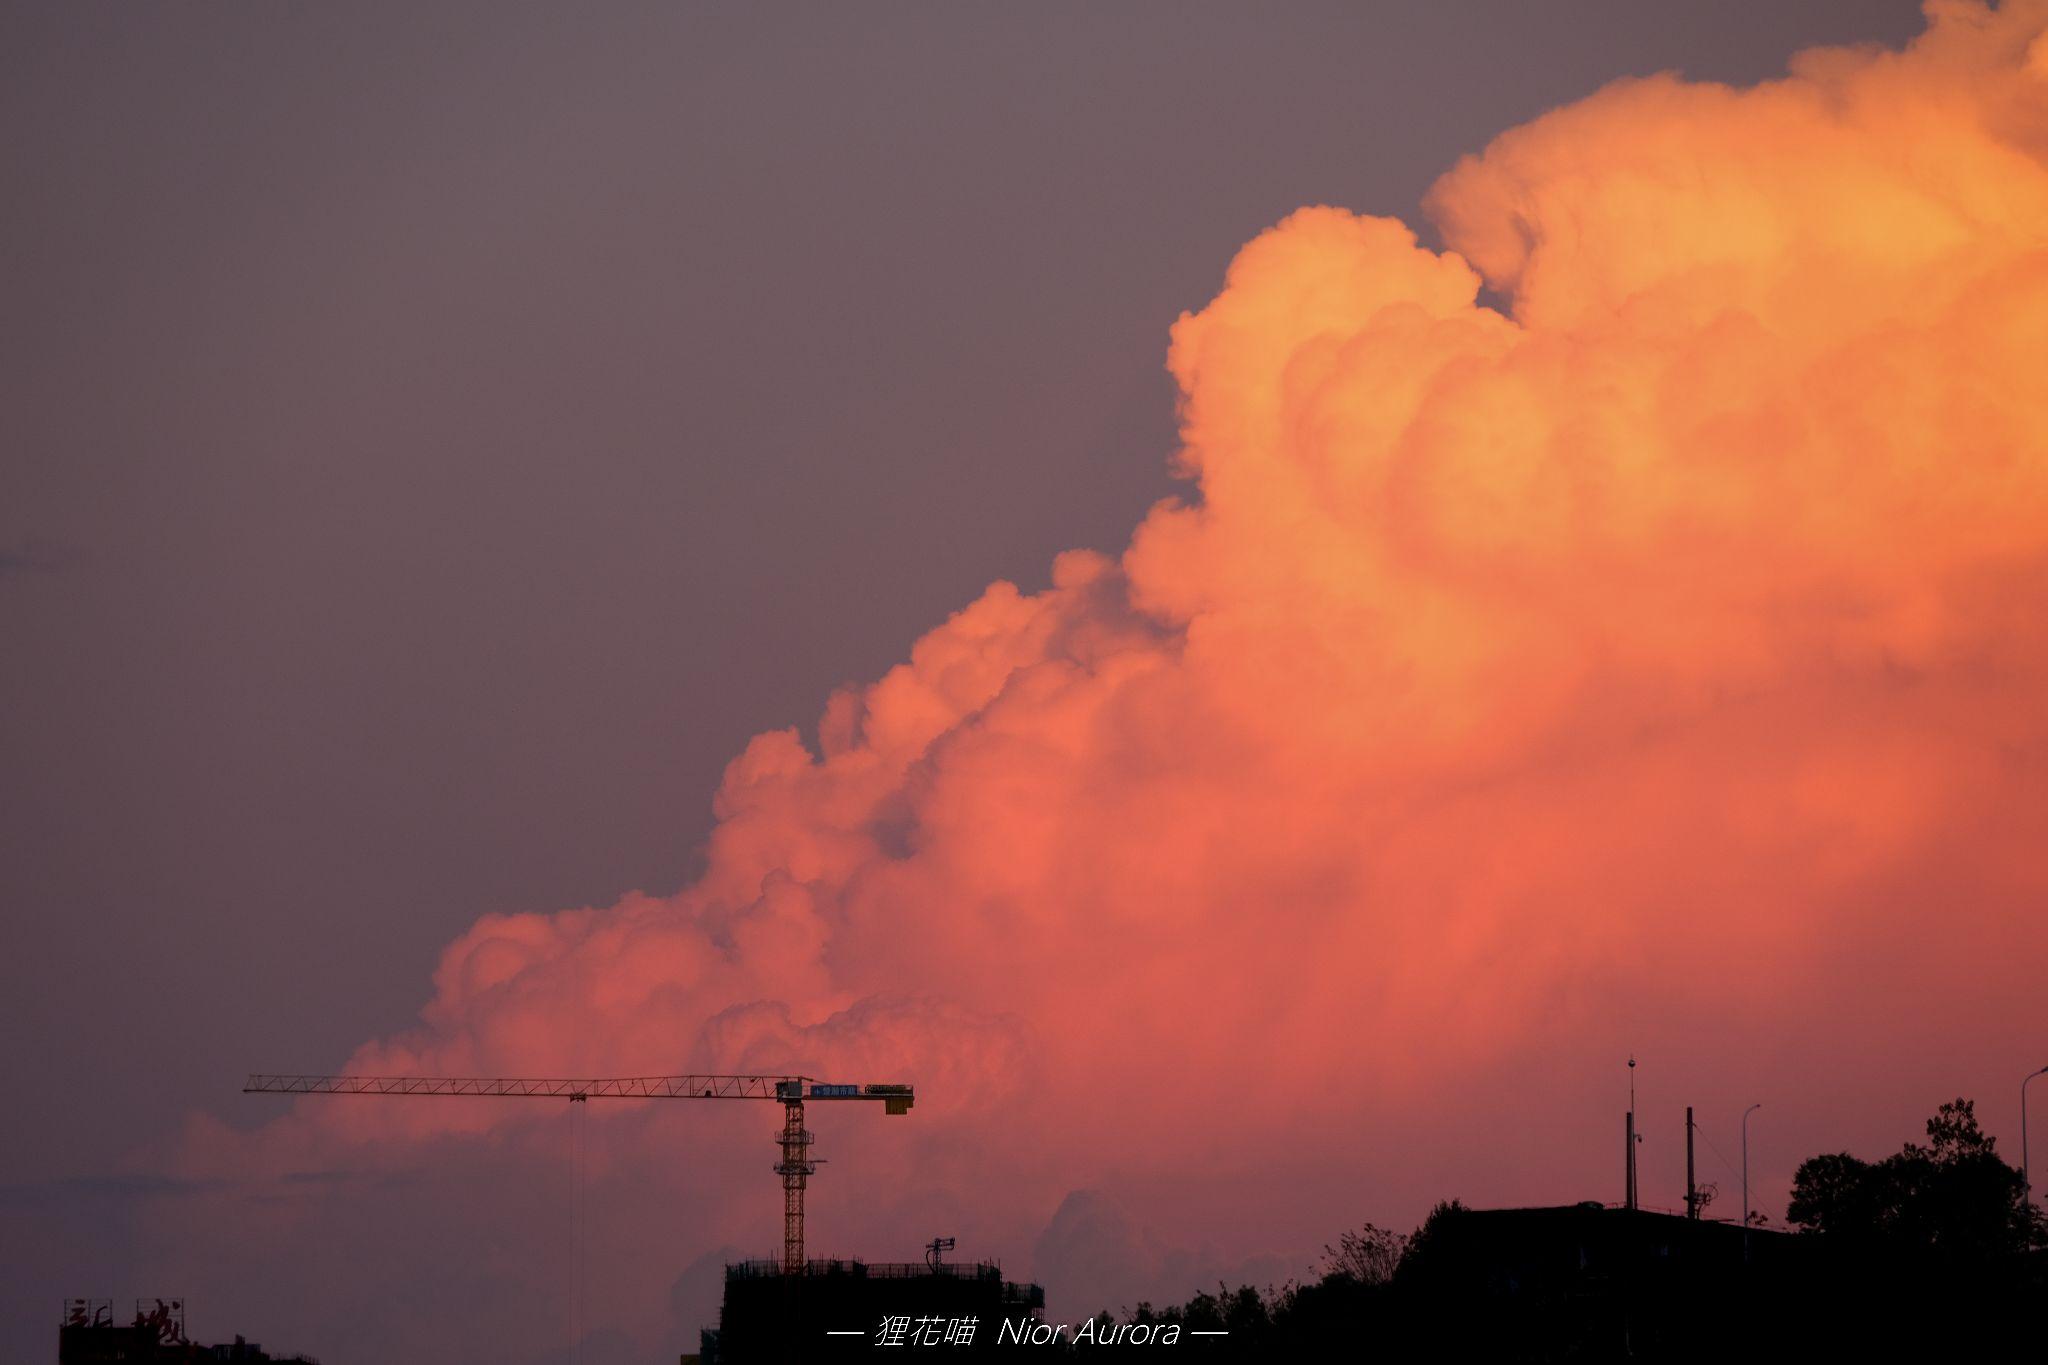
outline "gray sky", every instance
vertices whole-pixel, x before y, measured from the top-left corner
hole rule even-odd
[[[1409,217],[1430,179],[1499,130],[1618,76],[1664,70],[1749,82],[1812,41],[1902,40],[1919,22],[1903,0],[1674,5],[1583,0],[1552,4],[743,6],[0,6],[0,389],[0,896],[11,930],[4,996],[11,1120],[0,1133],[10,1235],[0,1354],[46,1355],[59,1296],[176,1291],[128,1282],[124,1211],[150,1187],[120,1173],[196,1108],[245,1123],[244,1071],[331,1067],[356,1043],[409,1022],[438,948],[483,912],[607,903],[629,888],[673,889],[690,875],[720,768],[756,730],[813,722],[830,686],[879,674],[924,630],[998,576],[1036,586],[1063,547],[1119,548],[1145,506],[1171,490],[1172,394],[1162,366],[1166,325],[1211,295],[1234,248],[1296,206],[1317,201]]]

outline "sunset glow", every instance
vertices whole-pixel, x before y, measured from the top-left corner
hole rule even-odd
[[[1315,1235],[1298,1203],[1337,1148],[1366,1154],[1340,1195],[1412,1210],[1451,1165],[1512,1135],[1513,1159],[1474,1180],[1493,1199],[1607,1197],[1620,1056],[1652,1055],[1665,1106],[1745,1082],[1787,1094],[1845,1066],[1910,1076],[2009,1021],[2041,1022],[2048,669],[2038,619],[2048,542],[2048,8],[1949,3],[1907,52],[1808,51],[1784,80],[1741,90],[1663,76],[1623,82],[1507,133],[1445,174],[1426,200],[1441,251],[1392,218],[1305,207],[1242,248],[1212,303],[1172,327],[1188,492],[1152,509],[1121,556],[1070,551],[1038,593],[996,582],[876,682],[832,695],[814,729],[762,733],[728,767],[702,879],[598,909],[485,917],[445,950],[417,1030],[362,1045],[349,1070],[437,1075],[783,1070],[916,1079],[914,1124],[836,1126],[815,1206],[840,1240],[875,1239],[938,1215],[1018,1252],[1098,1215],[1119,1251],[1219,1241],[1217,1227],[1282,1250]],[[308,1104],[246,1136],[197,1125],[181,1159],[195,1175],[449,1161],[481,1132],[539,1156],[556,1142],[519,1111]],[[768,1134],[692,1117],[614,1112],[613,1162],[692,1207],[696,1251],[762,1244]],[[1280,1191],[1241,1198],[1232,1173],[1257,1165],[1291,1173]],[[1168,1186],[1211,1192],[1200,1217],[1162,1200]],[[691,1178],[665,1169],[687,1131]]]
[[[861,565],[1001,536],[1006,493],[890,492],[900,407],[929,404],[957,467],[1039,479],[1023,421],[1047,327],[1103,347],[1114,321],[1058,311],[1145,261],[1077,247],[1044,318],[991,309],[970,338],[915,312],[961,277],[890,272],[965,240],[985,272],[1024,258],[1020,206],[1085,180],[1059,92],[1024,133],[1055,170],[996,167],[997,192],[966,190],[984,151],[900,97],[920,138],[840,148],[830,118],[747,94],[762,58],[716,14],[683,16],[717,59],[674,124],[598,100],[599,61],[546,75],[477,35],[390,80],[462,157],[386,137],[377,164],[414,168],[377,192],[275,190],[274,213],[339,227],[326,256],[192,229],[262,304],[163,305],[194,329],[163,391],[93,369],[53,409],[202,415],[262,453],[249,474],[187,475],[212,435],[165,435],[165,474],[65,497],[113,582],[145,577],[188,519],[219,601],[171,574],[93,649],[50,693],[102,709],[21,728],[43,771],[21,842],[43,859],[9,902],[62,930],[71,891],[141,905],[138,959],[185,930],[154,898],[206,899],[205,868],[248,868],[241,909],[206,932],[253,948],[216,972],[166,967],[182,1000],[273,993],[190,1034],[247,1053],[247,1071],[421,1077],[754,1076],[915,1085],[809,1110],[822,1165],[809,1188],[812,1254],[913,1262],[936,1236],[1041,1284],[1061,1320],[1232,1283],[1284,1284],[1348,1228],[1413,1228],[1440,1198],[1484,1208],[1620,1201],[1634,1132],[1649,1204],[1681,1202],[1690,1105],[1722,1218],[1746,1195],[1777,1229],[1804,1157],[1895,1150],[1960,1093],[2016,1165],[2019,1077],[2048,1054],[2048,0],[1929,0],[1918,38],[1790,53],[1781,78],[1734,86],[1667,70],[1519,104],[1414,203],[1257,201],[1206,304],[1156,320],[1178,445],[1113,457],[1170,463],[1178,493],[1097,541],[1070,470],[1045,456],[1046,506],[1075,505],[1075,547],[1009,582],[994,551],[903,653]],[[121,1167],[67,1168],[61,1103],[19,1200],[123,1199],[121,1229],[61,1264],[162,1279],[200,1303],[275,1303],[365,1360],[666,1361],[715,1315],[724,1264],[779,1248],[777,1108],[628,1097],[590,1105],[285,1097],[232,1109],[177,1082],[124,1102]],[[773,266],[681,239],[673,293],[582,292],[613,240],[571,227],[597,184],[636,207],[641,164],[670,168],[689,224],[741,223]],[[689,810],[622,786],[712,733],[723,756],[779,702],[721,730],[704,697],[771,693],[787,641],[876,651],[817,681],[865,673],[749,740]],[[626,809],[675,834],[664,885],[495,868],[490,840],[577,847]],[[160,1066],[189,1020],[82,975],[61,1008],[105,1037],[60,1063],[86,1078],[119,1048]],[[548,182],[490,243],[434,224],[561,147],[588,184]],[[293,356],[267,319],[304,312],[339,340],[300,389],[238,372],[218,339]],[[498,144],[433,63],[502,62],[490,79],[550,104]],[[1133,95],[1185,182],[1256,160]],[[343,1020],[291,982],[420,973],[416,1023],[379,998]],[[913,401],[840,365],[901,301]],[[981,347],[1019,377],[1010,404],[919,369],[930,354]],[[324,861],[273,850],[246,817],[201,823],[212,800],[332,834]],[[550,452],[521,474],[493,404],[560,374],[561,409],[503,417]],[[727,428],[633,404],[685,381],[739,394]],[[368,304],[361,283],[419,241],[437,288]],[[595,719],[638,686],[668,728],[639,749]],[[790,32],[790,89],[868,61]],[[741,165],[756,200],[700,205],[690,156]],[[1202,48],[1195,25],[1143,35],[1141,57],[1180,81]],[[345,456],[308,454],[322,384],[353,420]],[[636,127],[653,151],[586,159],[583,118]],[[53,590],[20,615],[53,638],[101,632]],[[1105,174],[1071,232],[1145,188],[1137,165]],[[785,606],[821,577],[843,590],[837,634]],[[761,150],[788,137],[846,174],[812,184]],[[1200,87],[1268,143],[1293,114]],[[785,513],[814,556],[732,550]],[[619,347],[585,363],[548,317],[585,317]],[[164,788],[146,815],[121,762],[215,782]],[[907,21],[878,38],[972,90]],[[843,247],[825,282],[798,274],[810,238]],[[687,539],[670,588],[636,547]],[[632,656],[674,595],[672,654]],[[1357,155],[1391,159],[1412,129],[1371,126]],[[231,122],[238,155],[273,154],[259,120]],[[662,340],[667,314],[703,308],[688,345]],[[11,588],[47,567],[2,543]],[[1460,126],[1455,89],[1413,120]],[[890,207],[922,175],[940,209]],[[461,378],[479,349],[502,391]],[[279,139],[310,167],[342,152]],[[109,298],[143,286],[95,264]],[[134,275],[178,275],[169,247]]]

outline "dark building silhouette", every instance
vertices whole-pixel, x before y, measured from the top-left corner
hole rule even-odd
[[[1781,1232],[1591,1202],[1567,1206],[1458,1211],[1435,1221],[1405,1272],[1409,1287],[1423,1302],[1458,1307],[1463,1323],[1439,1320],[1447,1336],[1478,1347],[1490,1342],[1508,1359],[1683,1359],[1716,1338],[1745,1306],[1774,1321],[1779,1315],[1782,1288],[1797,1277],[1804,1250],[1797,1238]]]
[[[1005,1281],[997,1263],[941,1264],[812,1260],[800,1275],[786,1274],[778,1261],[751,1261],[727,1265],[719,1327],[702,1332],[702,1365],[762,1365],[766,1363],[826,1361],[883,1351],[900,1356],[902,1347],[931,1348],[967,1358],[995,1352],[1001,1322],[1040,1313],[1045,1299],[1040,1286]]]
[[[257,1343],[249,1342],[237,1335],[232,1342],[204,1348],[198,1359],[212,1365],[217,1362],[241,1365],[320,1365],[316,1357],[296,1353],[286,1356],[270,1355]]]
[[[1661,1281],[1739,1276],[1745,1265],[1775,1267],[1786,1253],[1789,1234],[1723,1222],[1589,1202],[1575,1205],[1457,1211],[1439,1222],[1422,1264],[1504,1297],[1603,1294],[1627,1287],[1650,1291]]]

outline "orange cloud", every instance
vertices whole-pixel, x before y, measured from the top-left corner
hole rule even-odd
[[[1510,132],[1442,177],[1426,200],[1444,251],[1393,220],[1305,208],[1242,249],[1213,303],[1172,328],[1190,498],[1154,507],[1121,559],[1071,551],[1039,594],[996,583],[878,682],[831,697],[811,746],[794,730],[759,735],[727,770],[701,880],[603,909],[486,918],[446,949],[418,1029],[361,1048],[351,1069],[488,1075],[762,1069],[920,1084],[910,1121],[833,1124],[814,1209],[831,1249],[903,1256],[943,1216],[1021,1258],[1072,1192],[1114,1187],[1155,1264],[1212,1265],[1198,1246],[1312,1247],[1358,1216],[1396,1222],[1437,1195],[1552,1200],[1610,1194],[1619,1055],[1654,1050],[1708,1102],[1771,1094],[1790,1160],[1875,1125],[1971,1082],[1970,1059],[2044,1024],[2048,681],[2048,5],[1938,3],[1910,50],[1802,53],[1786,79],[1744,90],[1661,77],[1624,82]],[[622,1110],[619,1176],[693,1210],[657,1263],[772,1239],[771,1115],[654,1118]],[[533,1117],[513,1108],[310,1103],[255,1136],[194,1138],[195,1172],[403,1163],[420,1143],[520,1142]],[[657,1135],[683,1133],[711,1154],[685,1178]],[[1175,1262],[1149,1238],[1198,1247]]]

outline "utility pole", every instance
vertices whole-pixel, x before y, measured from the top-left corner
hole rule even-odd
[[[1686,1106],[1686,1158],[1687,1162],[1686,1215],[1689,1220],[1698,1220],[1700,1205],[1695,1176],[1694,1147],[1694,1111],[1692,1106]]]
[[[1760,1102],[1751,1105],[1744,1112],[1741,1125],[1742,1137],[1742,1166],[1743,1224],[1744,1236],[1743,1243],[1745,1264],[1749,1259],[1750,1237],[1750,1214],[1747,1145],[1747,1124],[1750,1113],[1762,1107]]]
[[[2026,1076],[2022,1083],[2021,1101],[2022,1137],[2022,1165],[2024,1198],[2030,1205],[2032,1200],[2027,1132],[2027,1086],[2037,1075],[2048,1074],[2048,1065]]]
[[[1632,1212],[1636,1207],[1635,1156],[1636,1140],[1634,1130],[1634,1115],[1632,1109],[1625,1114],[1625,1183],[1623,1207]]]

